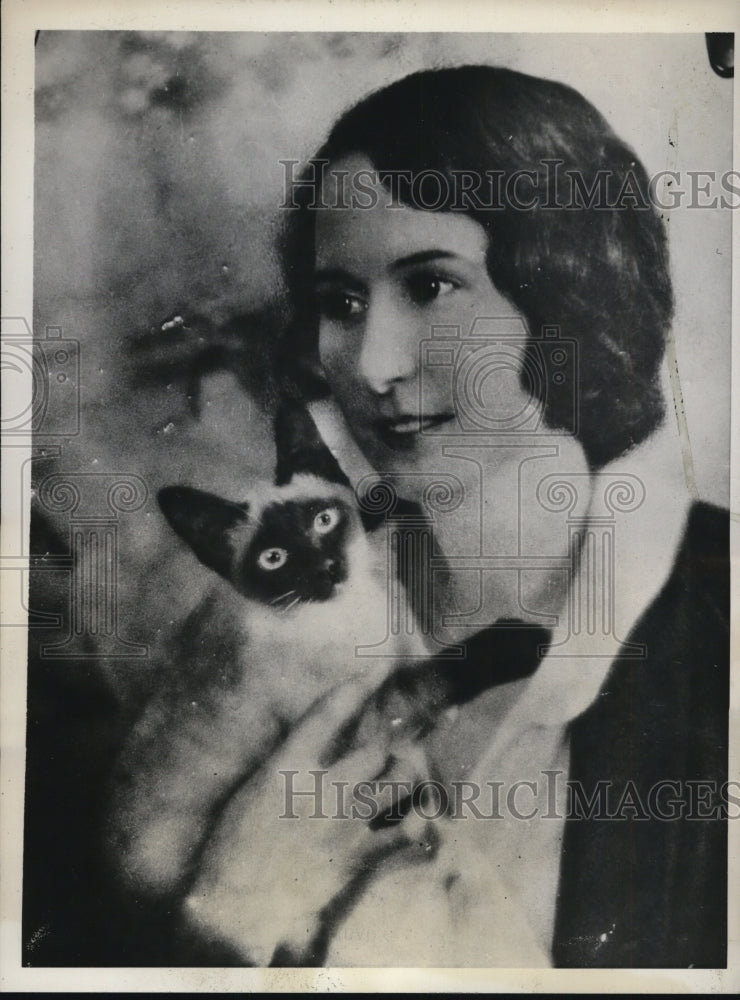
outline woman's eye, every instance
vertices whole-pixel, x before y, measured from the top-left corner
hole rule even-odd
[[[257,560],[260,567],[265,570],[270,571],[278,569],[284,565],[289,555],[285,549],[276,547],[267,549],[261,552]]]
[[[367,309],[367,302],[359,296],[347,292],[326,290],[317,294],[318,309],[321,316],[331,320],[345,321],[358,316]]]
[[[327,508],[316,515],[314,522],[314,529],[320,534],[324,534],[330,532],[336,526],[339,521],[339,511],[335,508]]]
[[[418,304],[424,304],[432,301],[455,290],[460,285],[451,279],[434,274],[423,273],[409,275],[406,280],[406,286],[412,301]]]

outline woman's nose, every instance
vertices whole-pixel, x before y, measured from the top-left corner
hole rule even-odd
[[[417,373],[419,348],[419,335],[414,324],[404,310],[386,299],[380,297],[371,303],[366,313],[363,340],[358,361],[358,371],[361,378],[374,393],[382,395],[388,393],[394,384],[413,378]]]

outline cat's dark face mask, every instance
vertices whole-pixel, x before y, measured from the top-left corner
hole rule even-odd
[[[324,495],[257,505],[251,509],[248,503],[235,503],[206,492],[186,486],[170,486],[159,491],[158,502],[170,525],[189,544],[200,561],[231,582],[239,592],[252,599],[285,610],[299,602],[324,601],[332,597],[348,576],[348,549],[354,534],[363,530],[352,506],[331,490],[320,490]],[[309,481],[303,488],[311,490],[313,486]]]
[[[323,601],[333,597],[337,586],[347,579],[347,547],[352,525],[352,513],[340,498],[321,498],[308,501],[288,501],[267,506],[260,514],[260,524],[240,562],[233,577],[236,587],[248,597],[286,609],[300,601]]]

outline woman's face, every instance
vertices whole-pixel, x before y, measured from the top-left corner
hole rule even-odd
[[[319,354],[327,380],[357,442],[373,466],[380,472],[438,469],[442,446],[461,434],[457,419],[462,384],[454,377],[454,360],[440,364],[441,353],[429,344],[434,328],[445,328],[444,337],[462,343],[469,335],[476,319],[514,324],[523,347],[525,328],[520,314],[493,285],[486,268],[487,234],[479,224],[463,213],[431,212],[404,206],[389,208],[389,193],[378,186],[375,206],[368,209],[333,208],[316,213],[315,282],[319,313]],[[515,365],[490,371],[482,387],[489,411],[504,416],[518,413],[532,401],[521,387]],[[324,194],[324,204],[350,204],[349,191],[336,191],[337,177],[372,168],[367,159],[353,155],[335,164]]]
[[[560,569],[524,569],[517,565],[484,570],[474,561],[482,556],[568,557],[568,531],[561,514],[547,513],[538,499],[538,485],[551,473],[583,475],[587,468],[582,448],[574,436],[531,433],[532,422],[523,434],[518,418],[529,413],[538,431],[541,406],[519,383],[527,332],[523,317],[493,285],[486,267],[487,235],[481,226],[465,214],[389,206],[388,192],[378,187],[375,207],[364,210],[330,208],[316,213],[315,279],[319,313],[319,354],[327,380],[357,443],[377,473],[390,475],[401,495],[421,503],[425,487],[435,481],[449,484],[462,505],[435,513],[435,539],[445,554],[461,557],[468,567],[456,575],[454,604],[465,611],[465,627],[472,630],[500,617],[529,618],[532,612],[552,613],[563,599],[563,576]],[[336,173],[372,169],[368,160],[354,155],[335,164]],[[350,204],[350,191],[324,190],[324,204]],[[485,362],[478,368],[471,362],[480,356]]]

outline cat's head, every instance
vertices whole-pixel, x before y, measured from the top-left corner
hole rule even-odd
[[[200,561],[227,579],[245,596],[281,610],[302,602],[328,600],[347,579],[354,545],[363,537],[363,531],[350,489],[306,474],[294,475],[287,485],[277,487],[264,484],[256,488],[245,503],[235,503],[206,492],[185,486],[169,486],[159,491],[158,500],[163,513],[177,534],[189,544]]]

